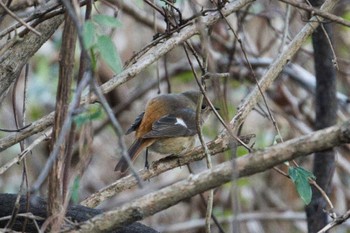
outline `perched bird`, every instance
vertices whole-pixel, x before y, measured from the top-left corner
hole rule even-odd
[[[133,161],[137,158],[142,150],[149,148],[152,150],[161,154],[179,154],[194,147],[195,139],[195,135],[197,134],[196,117],[196,113],[197,103],[201,94],[199,91],[188,91],[178,94],[166,94],[160,95],[150,100],[147,104],[144,112],[139,115],[126,133],[127,135],[135,130],[135,140],[128,150],[129,157]],[[123,157],[115,167],[115,171],[119,171],[123,173],[129,168],[127,162]],[[201,113],[201,125],[208,116],[211,108],[203,101]]]

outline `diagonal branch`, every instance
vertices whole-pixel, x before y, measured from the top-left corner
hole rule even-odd
[[[343,18],[330,13],[323,10],[321,10],[311,6],[304,3],[296,2],[292,0],[278,0],[280,1],[288,4],[301,9],[311,12],[311,14],[316,15],[322,16],[324,18],[332,21],[345,26],[350,27],[350,22],[347,20]]]
[[[142,56],[138,61],[110,80],[102,85],[101,89],[103,93],[107,93],[131,79],[132,79],[150,65],[159,59],[165,54],[170,51],[176,46],[182,43],[190,37],[199,33],[199,30],[193,20],[189,25],[177,33],[174,34],[162,43],[156,45]],[[52,126],[54,113],[50,113],[50,114],[35,122],[29,127],[18,133],[14,133],[0,140],[0,152],[26,138],[34,134],[44,131],[47,127]],[[222,9],[222,13],[226,16],[237,11],[255,0],[238,0],[227,4],[225,8]],[[209,27],[221,19],[221,14],[217,12],[212,12],[203,17],[203,22],[204,26]],[[2,66],[0,56],[0,70],[5,70]],[[92,101],[96,100],[96,97],[92,97],[88,100]],[[2,87],[0,87],[0,93],[3,93]],[[0,94],[0,103],[2,97]],[[0,74],[0,82],[2,78]],[[11,59],[16,61],[16,58]],[[13,68],[7,68],[11,70]],[[86,97],[84,101],[87,101]]]
[[[214,167],[210,170],[206,170],[198,174],[191,176],[184,180],[162,189],[144,196],[122,206],[115,210],[106,212],[72,228],[79,230],[64,231],[67,232],[101,232],[118,227],[145,218],[178,203],[183,200],[208,190],[219,186],[231,180],[233,172],[237,173],[239,177],[249,176],[264,171],[284,162],[298,157],[305,156],[313,152],[320,151],[350,142],[350,120],[339,126],[335,126],[293,139],[247,155],[236,159],[236,164],[235,171],[233,171],[232,161],[228,161]]]
[[[310,19],[309,23],[306,24],[285,49],[272,63],[270,67],[266,72],[261,78],[258,85],[254,88],[246,98],[239,108],[236,115],[231,122],[230,122],[233,128],[233,131],[237,131],[247,116],[256,105],[262,97],[260,92],[265,92],[267,89],[278,76],[281,72],[285,66],[299,50],[302,45],[312,33],[320,24],[323,20],[318,18],[320,17],[315,16]],[[324,11],[330,11],[336,4],[339,0],[328,0],[322,5],[321,10]]]
[[[24,26],[34,33],[38,36],[41,36],[41,33],[34,28],[28,24],[23,20],[20,18],[9,9],[7,7],[1,0],[0,2],[0,6],[12,17]]]
[[[313,20],[306,24],[284,51],[275,60],[263,76],[259,83],[261,91],[264,92],[272,83],[275,80],[286,64],[300,48],[305,40],[309,37],[315,28],[319,25],[319,21]],[[236,131],[250,112],[257,104],[261,97],[260,90],[256,86],[240,107],[236,115],[231,122],[232,128]],[[97,193],[97,197],[93,195],[88,199],[83,202],[89,206],[96,206],[100,200],[104,200],[109,198],[122,189],[118,181],[108,186],[103,190]],[[155,164],[160,166],[165,171],[169,170],[177,166],[191,162],[192,161],[186,157],[189,156],[192,158],[202,159],[200,149],[189,152],[180,159],[173,161],[172,165],[167,164],[168,168],[160,164]],[[208,145],[209,149],[217,148],[218,151],[222,152],[228,147],[229,141],[229,137],[225,129],[212,143]],[[326,11],[332,9],[337,1],[327,0],[321,9]],[[154,175],[155,171],[143,171],[139,177],[148,179]],[[215,154],[220,152],[216,152],[211,151],[211,154]],[[133,181],[126,182],[131,185]]]
[[[28,62],[29,58],[33,56],[37,51],[51,36],[55,32],[59,26],[63,21],[63,16],[59,15],[52,18],[40,24],[35,29],[40,32],[41,36],[31,33],[26,34],[23,38],[14,38],[14,44],[0,55],[0,84],[0,104],[3,101],[11,85],[15,80],[25,64]],[[43,130],[47,128],[45,127]]]

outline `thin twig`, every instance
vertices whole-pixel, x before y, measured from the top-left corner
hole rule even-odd
[[[341,224],[349,219],[350,219],[350,211],[349,209],[346,213],[340,216],[336,217],[333,221],[329,223],[319,231],[317,232],[320,233],[324,233],[329,232],[327,231],[335,227],[336,226]]]
[[[267,221],[271,220],[276,221],[288,221],[292,222],[297,221],[305,221],[306,217],[304,212],[281,211],[271,212],[256,212],[240,213],[236,216],[231,215],[225,216],[218,218],[219,223],[231,223],[234,218],[237,218],[237,221],[242,222],[247,222],[256,220],[257,221],[263,221],[263,220]],[[194,228],[199,228],[205,225],[205,219],[192,219],[185,222],[178,223],[171,225],[172,224],[166,225],[167,224],[157,226],[157,230],[161,232],[178,232],[182,231],[191,232],[196,232]]]
[[[97,80],[93,80],[92,87],[95,93],[99,99],[109,118],[113,126],[113,128],[118,138],[118,143],[121,150],[121,153],[123,157],[127,162],[130,169],[136,180],[140,188],[144,187],[141,179],[136,170],[133,166],[132,162],[128,154],[127,149],[125,142],[123,138],[123,132],[122,128],[120,124],[115,117],[113,111],[108,104],[107,101],[103,95],[103,94],[96,81]]]
[[[38,220],[40,221],[45,220],[45,218],[38,216],[33,215],[31,212],[27,212],[29,213],[21,213],[16,215],[19,217],[23,217],[28,218],[33,220],[36,219],[34,220]],[[3,216],[5,217],[1,217],[0,220],[1,221],[9,220],[12,217],[10,216]]]
[[[126,68],[120,73],[101,86],[103,93],[107,93],[129,80],[132,79],[143,70],[179,44],[198,33],[196,27],[190,22],[182,27],[184,28],[176,34],[171,35],[169,39],[161,38],[165,41],[163,43],[151,44],[153,48],[152,51],[149,51],[135,63]],[[15,144],[19,141],[32,135],[43,131],[52,126],[54,113],[53,112],[38,120],[22,132],[8,136],[4,138],[0,139],[0,152]],[[232,13],[251,3],[254,0],[241,0],[230,2],[224,9],[224,14],[227,15]],[[215,13],[206,15],[202,17],[206,27],[209,27],[222,18],[220,15]],[[84,99],[83,102],[87,100]],[[216,115],[215,111],[213,111]]]
[[[250,152],[253,150],[244,142],[238,137],[234,134],[230,127],[223,119],[215,108],[215,107],[210,100],[205,94],[204,97],[211,108],[213,112],[219,121],[225,128],[227,131],[228,135],[232,138],[237,141]],[[195,50],[190,43],[186,43],[186,44],[191,51],[195,58],[199,61],[198,56]],[[200,68],[203,70],[203,67]],[[200,62],[197,63],[200,64]]]
[[[18,99],[17,90],[19,79],[20,81],[19,76],[16,80],[14,88],[12,91],[12,105],[14,117],[15,124],[18,129],[21,125],[25,125],[26,103],[26,93],[28,74],[28,64],[26,64],[25,67],[24,84],[23,91],[22,110],[21,114],[18,114],[17,109],[17,101]],[[28,189],[28,184],[27,169],[26,162],[24,159],[22,170],[22,177],[20,185],[12,213],[12,216],[8,223],[6,224],[5,229],[7,228],[12,229],[12,228],[15,223],[20,206],[19,201],[20,203],[21,193],[22,193],[24,184],[25,184],[27,189]],[[24,141],[20,141],[20,147],[21,151],[25,151],[25,141],[23,140]],[[23,225],[24,226],[24,228],[27,223],[27,219],[26,219]],[[27,212],[29,207],[27,204]],[[26,197],[29,198],[29,196]]]
[[[282,52],[284,48],[286,43],[287,43],[287,39],[289,34],[289,23],[291,11],[291,6],[288,4],[287,3],[286,15],[284,19],[284,30],[281,44],[279,50],[279,52]]]
[[[80,224],[78,229],[87,232],[95,232],[102,228],[106,231],[108,229],[114,229],[126,223],[129,223],[154,214],[160,211],[178,203],[183,200],[208,190],[212,189],[230,181],[233,171],[231,161],[227,161],[214,167],[212,170],[205,170],[193,176],[157,191],[141,197],[114,210],[105,212],[90,219]],[[237,171],[238,177],[247,176],[260,172],[284,162],[284,161],[294,159],[303,155],[305,156],[313,152],[323,150],[349,142],[350,138],[350,120],[340,126],[335,126],[287,141],[284,143],[280,143],[260,151],[241,157],[237,159]],[[76,226],[64,232],[75,232]],[[183,158],[175,158],[180,161]]]
[[[15,157],[0,168],[0,175],[1,175],[5,172],[11,167],[24,159],[32,150],[34,148],[38,145],[43,141],[49,138],[52,132],[52,128],[50,128],[50,129],[43,133],[42,134],[42,135],[33,141],[30,145],[26,147],[26,149],[22,151],[19,155]]]
[[[289,0],[278,0],[280,1],[291,5],[304,10],[308,11],[312,13],[312,15],[318,15],[324,18],[345,26],[350,27],[350,22],[341,17],[339,17],[326,11],[315,8],[304,3],[301,3]]]
[[[148,0],[144,0],[144,2],[157,11],[165,18],[166,18],[166,16],[162,10],[156,5]]]
[[[260,79],[259,85],[264,92],[278,76],[283,69],[283,68],[290,60],[299,50],[301,46],[311,34],[320,23],[316,21],[314,16],[299,32],[294,38],[287,46],[285,50],[271,63],[270,67],[264,74]],[[240,105],[236,115],[231,122],[233,129],[238,129],[251,111],[257,104],[261,97],[260,91],[258,87],[255,87],[244,100],[242,104]],[[330,0],[326,0],[321,9],[324,11],[329,11],[336,5],[337,1]]]
[[[145,169],[139,172],[139,176],[144,180],[148,180],[176,167],[180,167],[192,162],[201,160],[205,158],[204,152],[202,146],[193,148],[191,151],[186,152],[178,157],[169,156],[155,162],[151,165],[149,169]],[[138,183],[131,174],[127,176],[122,178],[107,186],[100,190],[81,202],[81,204],[90,207],[95,207],[104,201],[110,198],[116,194],[133,187]],[[227,150],[228,146],[227,138],[219,138],[207,143],[212,155],[223,152],[223,151]],[[246,136],[242,136],[240,139],[246,143],[249,143],[250,139],[254,137],[254,135],[248,135]],[[240,145],[238,141],[236,145]]]
[[[31,123],[29,124],[17,129],[6,129],[0,128],[0,131],[7,132],[20,132],[30,126],[31,126]]]
[[[83,91],[88,84],[92,77],[90,72],[86,72],[83,78],[79,84],[74,95],[73,96],[72,101],[69,107],[68,111],[67,116],[62,126],[62,129],[56,141],[52,151],[46,163],[39,176],[35,182],[32,186],[31,191],[33,193],[37,192],[45,180],[52,166],[58,155],[59,149],[64,139],[66,134],[70,129],[70,127],[72,123],[72,118],[74,114],[75,106],[77,105],[81,95]]]
[[[256,84],[259,92],[260,92],[262,99],[266,108],[268,112],[268,114],[276,130],[282,141],[283,143],[283,139],[276,121],[275,120],[271,111],[271,110],[268,105],[267,102],[266,98],[262,89],[257,78],[251,63],[250,63],[246,52],[243,46],[242,41],[237,34],[231,24],[224,15],[223,15],[221,10],[219,10],[223,18],[230,29],[239,43],[242,52],[245,60],[248,65]]]
[[[2,1],[3,0],[0,0],[0,6],[12,17],[19,22],[24,26],[34,33],[39,36],[41,36],[41,33],[36,30],[36,29],[32,27],[23,20],[20,18],[9,9],[8,8]]]
[[[196,123],[198,136],[201,144],[204,149],[204,152],[206,156],[207,168],[211,170],[212,166],[211,155],[202,135],[201,124],[201,112],[203,100],[203,96],[201,95],[197,104],[196,115]],[[213,199],[213,189],[209,190],[209,194],[207,203],[206,220],[206,232],[209,233],[211,232],[210,227],[210,221],[212,213]],[[187,58],[192,70],[192,72],[199,87],[203,95],[205,95],[205,91],[202,84],[200,82],[192,63],[185,45],[184,48]]]
[[[313,185],[321,194],[324,198],[328,204],[330,208],[330,211],[335,214],[333,211],[334,211],[334,206],[331,201],[330,199],[324,190],[319,186],[315,180],[311,179],[309,179],[309,183]]]
[[[211,213],[211,217],[215,225],[217,226],[220,233],[225,233],[225,231],[221,225],[218,219],[214,214],[215,213]],[[199,197],[200,195],[200,199],[204,206],[207,207],[207,202],[202,192],[201,194],[200,192]],[[194,173],[190,165],[191,164],[187,164],[187,167],[190,173],[193,174],[194,174]]]
[[[337,57],[335,52],[334,47],[328,33],[327,33],[326,29],[325,29],[323,24],[320,25],[320,26],[327,40],[333,55],[333,59],[332,60],[334,66],[338,71],[339,69],[339,67],[337,61]]]

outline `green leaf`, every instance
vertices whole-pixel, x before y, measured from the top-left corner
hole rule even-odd
[[[90,21],[86,21],[83,27],[83,35],[84,45],[86,49],[90,49],[96,42],[96,32],[94,24]]]
[[[290,177],[292,181],[295,185],[298,193],[301,198],[307,206],[311,201],[312,195],[312,191],[310,183],[309,184],[309,179],[311,179],[315,180],[315,177],[312,172],[309,171],[301,167],[291,167],[290,165],[288,172]]]
[[[102,58],[108,65],[116,74],[120,73],[122,70],[122,63],[116,48],[110,37],[103,35],[98,37],[97,42],[97,48],[99,51]]]
[[[90,121],[98,119],[102,117],[102,112],[101,107],[97,104],[94,104],[87,106],[87,108],[81,113],[75,116],[74,117],[73,119],[78,128],[79,128],[84,124]]]
[[[245,147],[241,146],[237,148],[237,152],[236,153],[237,157],[241,157],[249,153],[249,152]]]
[[[75,176],[77,177],[75,178],[73,184],[71,188],[71,199],[74,204],[78,204],[79,200],[79,192],[80,180],[79,176]]]
[[[350,19],[350,11],[346,11],[342,16],[344,19],[349,21]]]
[[[112,17],[113,16],[104,15],[98,14],[100,15],[96,15],[92,16],[92,20],[101,26],[103,26],[115,28],[121,27],[122,25],[121,21],[116,18]]]

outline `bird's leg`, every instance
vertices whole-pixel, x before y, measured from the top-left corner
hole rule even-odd
[[[148,157],[148,148],[146,148],[146,152],[144,153],[146,153],[145,160],[145,167],[148,171],[149,168]]]

